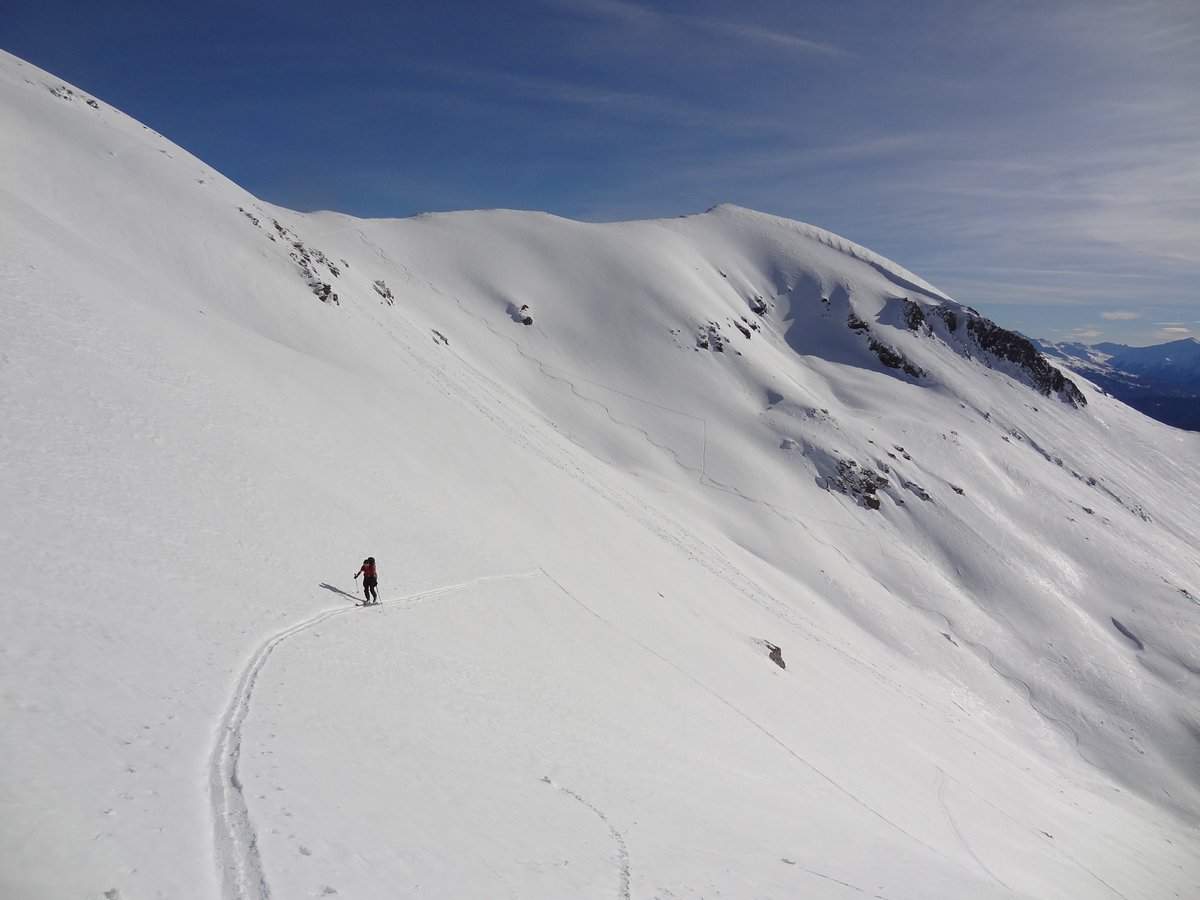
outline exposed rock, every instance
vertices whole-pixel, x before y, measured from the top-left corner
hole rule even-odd
[[[911,331],[916,332],[923,328],[929,328],[925,314],[920,305],[911,300],[904,300],[902,315],[907,326]]]
[[[720,329],[719,325],[715,322],[710,322],[699,327],[696,345],[698,349],[707,349],[717,353],[724,353],[726,340]]]
[[[935,318],[944,324],[948,342],[958,344],[969,358],[973,350],[983,354],[983,363],[990,365],[989,357],[1014,367],[1027,378],[1032,387],[1045,396],[1055,395],[1063,402],[1077,407],[1086,405],[1086,398],[1074,383],[1048,361],[1031,341],[1017,333],[1003,328],[968,307],[953,309],[944,305],[932,307],[923,312],[914,302],[908,300],[903,314],[910,327],[924,319],[928,325],[929,317]],[[965,326],[965,334],[958,333],[960,324]]]
[[[930,313],[939,317],[945,324],[950,333],[957,332],[958,322],[957,312],[944,306],[939,306],[931,309]]]
[[[915,482],[903,479],[901,479],[901,486],[912,493],[924,502],[932,502],[932,496],[922,486]]]
[[[373,283],[374,289],[389,306],[394,304],[394,296],[383,280],[378,280]]]
[[[1056,368],[1049,363],[1031,341],[1016,333],[1003,328],[982,317],[972,317],[967,320],[967,332],[974,344],[981,350],[1015,365],[1029,377],[1036,390],[1045,395],[1056,394],[1065,402],[1075,406],[1085,406],[1087,402],[1081,391]]]
[[[518,307],[513,303],[508,303],[506,309],[507,313],[514,323],[529,326],[533,324],[533,318],[531,313],[529,304],[524,304]]]
[[[880,509],[880,502],[876,491],[889,485],[888,479],[881,474],[866,468],[853,460],[842,459],[837,461],[837,473],[830,481],[830,485],[841,492],[854,497],[870,509]]]
[[[894,349],[871,337],[869,347],[886,367],[900,369],[912,377],[921,378],[926,374],[924,370],[908,361],[903,355]]]
[[[786,669],[786,665],[783,659],[780,647],[767,640],[761,639],[756,642],[768,651],[768,658],[782,669]]]
[[[338,295],[332,291],[332,286],[328,283],[317,281],[312,281],[310,287],[315,295],[323,302],[335,305],[340,305]]]
[[[339,276],[341,270],[335,265],[319,250],[306,247],[296,234],[275,219],[271,219],[276,234],[267,233],[267,237],[274,241],[280,238],[291,247],[289,255],[297,265],[309,288],[318,299],[329,304],[340,305],[338,296],[333,290],[331,284],[323,279],[316,270],[316,265],[322,265],[334,279]],[[243,207],[237,209],[256,227],[261,228],[259,219]]]

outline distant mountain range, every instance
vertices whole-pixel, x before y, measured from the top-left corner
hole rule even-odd
[[[1059,343],[1037,342],[1044,353],[1082,375],[1130,406],[1160,421],[1187,430],[1200,431],[1200,341],[1189,338],[1147,347],[1135,347],[1114,343],[1087,345],[1071,342]]]

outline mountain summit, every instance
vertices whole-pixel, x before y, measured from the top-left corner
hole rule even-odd
[[[622,897],[1128,898],[1190,896],[1200,882],[1200,718],[1195,699],[1200,680],[1200,438],[1153,422],[1051,363],[1029,342],[863,247],[811,226],[731,206],[670,220],[589,225],[531,211],[476,211],[368,221],[330,212],[298,213],[260,201],[169,141],[77,87],[0,53],[0,544],[4,589],[3,894],[16,897]],[[380,606],[356,608],[353,573],[368,555],[378,560]]]

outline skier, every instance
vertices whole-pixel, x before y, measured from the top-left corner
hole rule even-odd
[[[374,557],[369,557],[364,560],[360,570],[353,576],[356,581],[359,575],[363,575],[364,605],[379,604],[377,593],[377,577],[375,561]]]

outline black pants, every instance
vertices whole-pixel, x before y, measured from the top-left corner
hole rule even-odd
[[[364,596],[367,602],[378,602],[377,591],[377,577],[364,576],[363,583]]]

